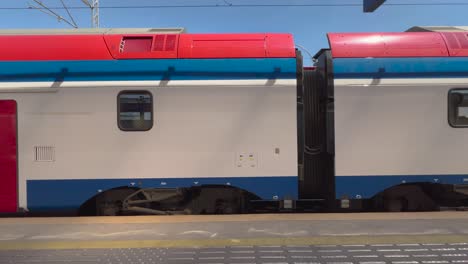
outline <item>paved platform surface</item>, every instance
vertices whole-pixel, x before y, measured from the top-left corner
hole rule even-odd
[[[347,264],[355,263],[364,264],[383,264],[387,263],[398,264],[415,264],[420,263],[424,264],[443,263],[468,263],[468,243],[452,243],[448,244],[433,243],[429,244],[375,244],[365,245],[361,244],[347,245],[281,246],[242,246],[199,248],[148,248],[126,249],[97,249],[65,250],[18,250],[3,252],[0,256],[0,263],[10,263],[14,264],[27,263],[134,263],[188,264],[193,263],[199,264],[230,263],[246,264],[257,263],[265,264],[308,263]]]
[[[468,212],[437,212],[433,213],[324,214],[258,215],[204,216],[163,216],[117,217],[55,218],[0,218],[0,263],[188,263],[256,263],[267,264],[306,263],[347,264],[354,263],[365,264],[468,263]]]

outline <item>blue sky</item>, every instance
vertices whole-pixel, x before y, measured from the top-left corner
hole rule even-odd
[[[468,25],[468,5],[462,6],[453,5],[447,6],[396,6],[384,5],[374,13],[362,13],[362,6],[348,7],[268,7],[254,8],[250,7],[184,8],[111,9],[100,9],[101,27],[185,27],[190,33],[251,32],[286,32],[294,34],[295,42],[308,49],[313,55],[321,48],[327,47],[326,32],[380,32],[387,31],[400,32],[416,25]],[[68,25],[36,10],[8,10],[0,9],[0,28],[70,28]],[[225,5],[224,0],[100,0],[101,6],[144,5],[205,5],[214,4]],[[361,4],[363,0],[226,0],[231,4],[347,4],[352,3]],[[80,27],[91,27],[90,10],[70,10]],[[386,4],[407,3],[442,3],[447,2],[468,4],[468,0],[387,0]],[[33,0],[0,0],[0,8],[7,7],[27,7]],[[80,0],[63,0],[70,6],[84,6]],[[60,6],[60,0],[41,0],[49,6]],[[66,16],[65,10],[57,10],[61,15]]]

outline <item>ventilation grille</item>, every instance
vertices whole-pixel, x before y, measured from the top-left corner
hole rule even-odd
[[[155,38],[153,49],[153,51],[163,51],[164,49],[165,35],[156,35]]]
[[[49,146],[35,146],[34,149],[34,157],[35,161],[40,162],[51,162],[55,161],[55,147]]]
[[[445,33],[446,40],[447,38],[448,46],[451,48],[455,49],[459,49],[460,47],[460,46],[455,35],[453,34],[447,33],[446,35]]]
[[[151,51],[152,41],[152,37],[124,37],[120,45],[120,52],[126,52],[124,53],[131,52],[147,52]]]
[[[468,35],[464,33],[460,34],[457,34],[457,38],[459,42],[461,47],[465,49],[467,49],[468,47],[468,38],[467,40]]]
[[[467,49],[468,47],[468,35],[465,33],[444,33],[445,38],[446,37],[448,44],[449,47],[453,49]]]
[[[174,51],[176,46],[176,35],[167,35],[166,40],[165,50],[168,51]]]
[[[177,36],[173,34],[168,34],[166,35],[156,35],[155,38],[153,47],[153,51],[174,51],[176,47]]]
[[[139,37],[129,36],[123,37],[120,43],[119,51],[120,53],[151,52],[151,51],[156,52],[172,52],[176,50],[177,42],[177,35],[173,34],[157,34],[159,35]]]

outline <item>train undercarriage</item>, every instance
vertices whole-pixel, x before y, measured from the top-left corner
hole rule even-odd
[[[244,190],[230,186],[218,185],[210,185],[182,188],[133,188],[125,187],[112,189],[95,196],[83,204],[79,210],[78,215],[100,215],[104,216],[125,215],[170,215],[193,214],[231,214],[254,213],[329,212],[401,212],[455,210],[468,210],[468,185],[450,185],[430,183],[410,183],[391,187],[369,199],[349,199],[345,197],[331,201],[320,199],[306,199],[262,200],[257,196]]]

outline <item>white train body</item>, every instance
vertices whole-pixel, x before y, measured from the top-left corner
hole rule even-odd
[[[268,176],[272,177],[297,176],[295,81],[287,80],[282,84],[266,85],[267,80],[247,85],[234,85],[238,80],[222,81],[181,86],[169,83],[162,88],[155,84],[121,87],[116,83],[110,87],[103,87],[90,83],[88,87],[61,88],[54,92],[40,93],[1,93],[0,98],[16,100],[18,107],[19,202],[21,207],[28,208],[27,185],[32,185],[39,180],[49,181],[50,188],[39,192],[61,194],[60,188],[67,189],[77,184],[93,185],[93,188],[84,188],[79,192],[91,194],[123,185],[149,186],[140,179],[150,179],[160,187],[186,186],[211,183],[226,184],[238,184],[237,179],[254,181],[258,178]],[[119,92],[133,90],[152,92],[154,106],[154,125],[151,130],[143,132],[131,132],[121,131],[116,123],[117,96]],[[49,155],[43,154],[43,161],[34,156],[36,146],[51,152],[52,159],[48,160]],[[263,197],[273,199],[282,194],[272,190]],[[93,184],[94,179],[103,182]],[[119,183],[112,183],[119,178]],[[68,193],[63,193],[65,200]],[[254,191],[263,187],[259,186]]]
[[[461,184],[468,183],[466,172],[467,160],[464,155],[468,145],[468,135],[465,130],[451,127],[448,122],[448,94],[451,89],[462,86],[467,79],[446,79],[433,78],[429,79],[413,79],[410,84],[407,80],[396,79],[390,80],[383,79],[377,84],[372,84],[372,80],[357,80],[343,79],[335,82],[336,173],[338,182],[345,177],[351,177],[347,180],[358,186],[352,192],[344,190],[350,186],[342,186],[343,192],[336,194],[354,197],[371,197],[383,189],[403,183],[422,182]]]

